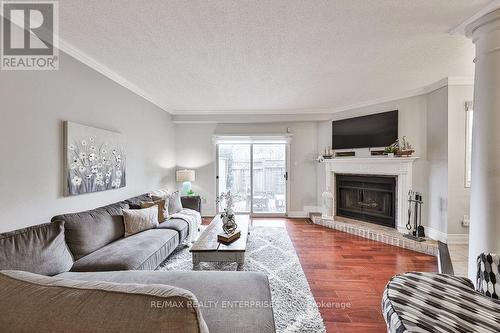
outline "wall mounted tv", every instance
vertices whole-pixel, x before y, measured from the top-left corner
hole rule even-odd
[[[332,122],[332,145],[333,149],[351,149],[358,148],[385,147],[390,145],[398,139],[398,110],[392,111],[359,117],[340,120]]]

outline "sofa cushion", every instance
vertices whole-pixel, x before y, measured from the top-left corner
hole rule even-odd
[[[162,200],[164,201],[164,215],[165,219],[169,218],[170,193],[168,190],[164,189],[165,190],[158,190],[154,191],[149,194],[153,201],[157,201]]]
[[[48,223],[34,226],[6,233],[0,234],[0,270],[21,270],[46,275],[54,275],[71,270],[73,263],[73,258],[65,242],[64,229],[64,222],[60,221],[55,223]]]
[[[148,202],[152,201],[151,195],[149,194],[143,194],[138,196],[130,198],[124,201],[127,205],[128,204],[131,209],[139,209],[141,208],[140,203],[143,202]]]
[[[0,319],[1,332],[37,332],[41,333],[84,332],[171,332],[208,333],[207,327],[199,310],[195,296],[189,291],[166,285],[119,284],[115,283],[75,281],[43,276],[19,271],[1,271],[0,276],[0,308],[2,312]]]
[[[124,221],[125,232],[124,236],[128,237],[134,234],[147,230],[152,229],[157,227],[159,223],[158,220],[158,205],[153,206],[148,208],[140,209],[123,209],[123,213]]]
[[[111,205],[83,212],[61,215],[53,217],[51,221],[65,221],[65,233],[66,241],[75,258],[78,259],[124,236],[124,226],[122,212],[123,208],[128,208],[128,204],[124,202],[120,202]]]
[[[167,216],[165,208],[166,203],[166,199],[162,199],[158,200],[149,202],[147,201],[142,201],[140,204],[140,209],[149,208],[153,206],[156,206],[158,211],[158,223],[161,223],[166,220]]]
[[[188,234],[189,230],[189,224],[185,221],[181,219],[176,218],[172,218],[170,219],[165,221],[159,224],[158,228],[161,229],[171,229],[176,231],[179,235],[180,243],[182,243],[186,238]]]
[[[202,305],[201,312],[210,332],[225,333],[241,332],[250,333],[275,333],[275,326],[272,308],[269,283],[266,275],[256,272],[180,271],[160,271],[150,272],[124,271],[126,272],[64,273],[59,276],[69,279],[92,281],[102,281],[124,283],[166,284],[191,291]]]
[[[121,239],[106,246],[76,261],[73,266],[72,271],[82,271],[86,272],[101,271],[126,270],[153,270],[158,267],[179,244],[179,237],[177,231],[166,229],[152,229]]]

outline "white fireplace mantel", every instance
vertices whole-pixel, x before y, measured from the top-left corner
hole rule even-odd
[[[333,215],[336,215],[335,174],[377,175],[397,176],[396,189],[397,194],[396,203],[396,225],[399,232],[407,232],[406,225],[407,222],[405,218],[408,208],[407,195],[412,186],[412,179],[413,163],[419,157],[393,157],[395,158],[384,157],[350,158],[343,157],[326,160],[323,162],[325,166],[325,176],[326,188],[332,192],[333,196]]]

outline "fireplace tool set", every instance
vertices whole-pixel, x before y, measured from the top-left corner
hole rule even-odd
[[[421,208],[423,203],[422,193],[410,190],[408,194],[408,218],[407,222],[406,227],[409,231],[408,234],[405,234],[404,237],[415,240],[420,242],[425,240],[425,235],[424,228],[422,225],[422,212]]]

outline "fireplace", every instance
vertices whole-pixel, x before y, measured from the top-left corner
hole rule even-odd
[[[337,174],[335,175],[336,193],[336,215],[356,219],[394,228],[396,227],[396,177],[392,176]]]

